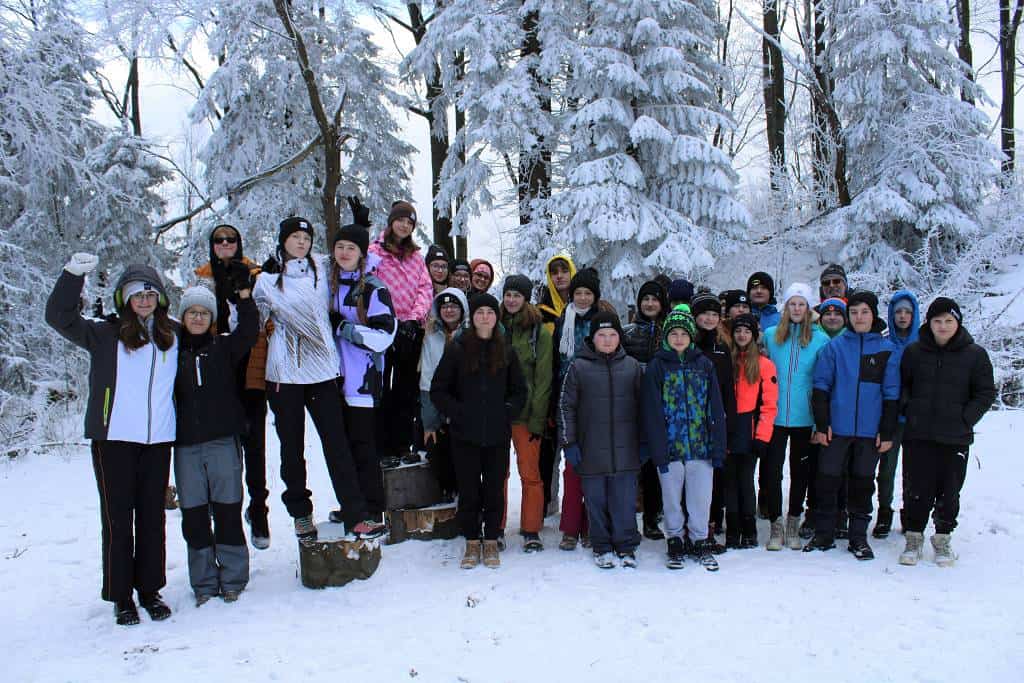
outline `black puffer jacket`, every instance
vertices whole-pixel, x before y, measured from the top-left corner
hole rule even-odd
[[[243,434],[246,430],[246,418],[240,401],[237,380],[237,368],[246,357],[258,337],[259,315],[255,304],[251,298],[237,300],[238,324],[230,335],[213,335],[209,333],[197,336],[189,334],[183,324],[179,336],[178,368],[174,391],[177,413],[176,444],[181,445],[192,445],[223,437]]]
[[[990,408],[996,397],[992,365],[985,350],[973,342],[971,336],[962,326],[945,347],[938,347],[930,328],[926,323],[920,330],[919,340],[906,348],[901,359],[901,403],[906,420],[904,442],[911,440],[925,440],[954,445],[971,445],[974,437],[973,428]]]
[[[563,445],[578,443],[582,453],[582,463],[575,469],[580,476],[605,475],[640,470],[640,406],[643,372],[638,361],[627,355],[621,346],[616,352],[607,355],[596,352],[589,341],[571,363],[564,381],[560,400],[559,419],[560,433]]]
[[[528,389],[515,353],[505,336],[496,330],[494,339],[479,342],[480,361],[477,370],[470,370],[467,345],[468,331],[447,345],[431,382],[430,399],[440,414],[450,419],[453,438],[481,446],[507,444],[511,436],[511,424],[522,412],[528,396]],[[505,343],[506,367],[493,376],[487,368],[487,355],[489,344]]]
[[[660,347],[661,341],[661,320],[650,321],[638,312],[635,320],[624,328],[622,338],[622,346],[626,354],[640,362],[642,366],[649,362]]]

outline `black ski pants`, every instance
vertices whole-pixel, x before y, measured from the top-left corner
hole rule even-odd
[[[815,533],[827,538],[834,538],[839,492],[843,482],[843,474],[847,472],[847,508],[849,515],[849,539],[866,539],[868,525],[871,518],[875,471],[880,457],[874,438],[834,436],[830,444],[822,450],[819,457],[816,486],[817,492]]]
[[[381,519],[386,507],[383,477],[375,439],[376,427],[375,423],[376,411],[373,407],[354,407],[345,405],[343,409],[345,428],[358,478],[360,488],[365,498],[369,514],[375,519]]]
[[[266,513],[268,494],[266,475],[266,429],[267,395],[265,390],[255,389],[244,389],[241,395],[246,420],[247,430],[242,440],[244,458],[245,482],[249,497],[249,509],[251,515]]]
[[[752,537],[756,535],[756,499],[754,483],[754,472],[756,464],[756,456],[748,453],[730,453],[726,456],[725,465],[721,469],[724,482],[723,493],[725,504],[725,518],[727,535],[731,538],[737,538],[741,535]]]
[[[508,440],[499,445],[483,446],[453,438],[452,453],[458,485],[459,496],[457,512],[457,521],[462,535],[467,539],[474,540],[480,538],[481,517],[484,528],[483,539],[496,540],[499,536],[505,505],[505,483],[509,470]]]
[[[965,481],[969,456],[969,447],[943,444],[931,441],[906,441],[903,446],[904,482],[906,497],[904,501],[904,522],[906,531],[923,532],[927,525],[929,513],[933,513],[936,533],[949,534],[956,528],[960,505],[960,492]]]

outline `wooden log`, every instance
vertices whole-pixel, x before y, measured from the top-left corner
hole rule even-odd
[[[430,506],[441,502],[441,490],[436,478],[428,463],[412,464],[391,468],[384,468],[383,473],[386,506],[388,510],[402,510],[410,508],[420,508]]]
[[[458,534],[458,526],[456,520],[456,505],[452,503],[446,503],[424,508],[392,511],[388,513],[390,529],[388,543],[393,544],[402,542],[409,539],[426,541],[455,538]]]
[[[319,589],[331,586],[342,586],[356,579],[366,580],[373,575],[381,561],[381,539],[364,540],[344,535],[344,525],[326,522],[317,525],[318,535],[317,540],[305,541],[299,540],[299,554],[300,576],[302,585],[308,588]]]

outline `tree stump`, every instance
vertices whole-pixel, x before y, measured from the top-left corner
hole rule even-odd
[[[318,535],[317,540],[299,541],[299,554],[300,576],[302,585],[308,588],[319,589],[331,586],[342,586],[356,579],[366,580],[374,574],[381,561],[381,539],[362,540],[344,535],[344,525],[327,522],[317,525]]]
[[[427,507],[441,502],[441,494],[440,487],[434,474],[427,462],[390,468],[384,468],[383,473],[386,506],[389,511]]]
[[[444,503],[425,508],[400,510],[395,510],[388,513],[390,529],[388,544],[395,544],[411,539],[424,541],[456,538],[458,534],[458,526],[456,520],[456,503]]]

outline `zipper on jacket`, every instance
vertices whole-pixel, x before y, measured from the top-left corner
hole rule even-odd
[[[857,360],[857,369],[858,367],[857,380],[855,394],[855,416],[853,428],[854,432],[853,436],[856,437],[858,435],[859,419],[859,400],[861,377],[860,365],[863,354],[863,334],[858,333],[859,343],[859,352]]]
[[[111,387],[107,386],[109,387],[105,387],[104,395],[103,414],[103,424],[106,428],[109,424],[110,405],[111,393]]]
[[[617,472],[614,460],[616,449],[614,426],[614,407],[613,403],[614,395],[614,391],[613,376],[611,366],[610,358],[605,358],[605,362],[607,370],[609,387],[609,434],[610,438],[609,445],[611,448],[611,464],[613,472]]]
[[[155,379],[155,375],[157,354],[157,347],[151,342],[152,347],[151,364],[147,401],[147,439],[146,444],[151,443],[152,439],[152,401],[153,387]]]
[[[201,371],[200,360],[200,356],[197,354],[195,357],[195,373],[196,377],[197,387],[202,387],[203,385]]]
[[[791,397],[793,386],[793,374],[799,355],[799,348],[796,342],[796,338],[795,325],[791,324],[789,333],[790,349],[790,356],[787,371],[786,409],[785,426],[789,427],[791,419]]]

